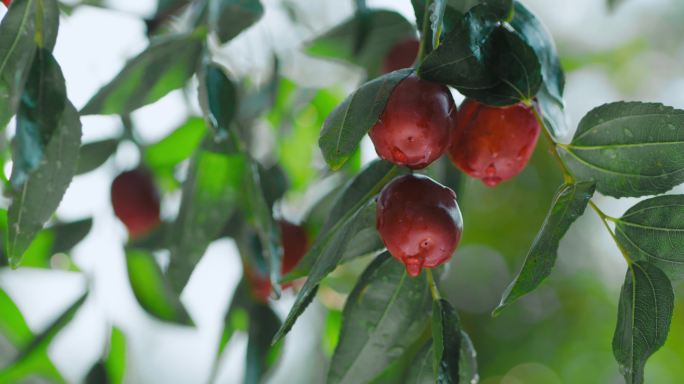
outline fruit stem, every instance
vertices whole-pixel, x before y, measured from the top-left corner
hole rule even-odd
[[[426,273],[428,282],[433,300],[440,300],[441,298],[438,288],[434,279],[433,274],[431,269],[426,269]]]
[[[610,234],[613,240],[617,246],[626,262],[631,268],[633,261],[627,252],[622,245],[618,240],[614,232],[608,224],[608,221],[615,221],[617,220],[607,215],[591,200],[589,200],[589,204],[597,214],[600,218],[605,227]]]
[[[427,44],[432,44],[432,40],[428,34],[430,26],[430,17],[429,17],[432,0],[425,0],[425,6],[421,29],[421,35],[418,54],[418,59],[416,62],[416,67],[420,65],[425,57],[429,52]]]
[[[551,147],[552,153],[554,157],[559,165],[563,173],[564,183],[572,183],[574,180],[574,178],[559,155],[557,151],[558,144],[554,140],[549,132],[537,107],[534,103],[530,103],[533,113],[536,119],[542,130],[547,141]]]

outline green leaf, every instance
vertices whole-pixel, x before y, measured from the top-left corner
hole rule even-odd
[[[21,350],[28,346],[33,338],[33,334],[19,309],[10,297],[4,290],[0,288],[0,311],[3,315],[0,318],[0,333],[16,348]]]
[[[408,362],[410,368],[406,374],[406,380],[401,383],[422,384],[428,384],[448,382],[445,377],[439,376],[435,376],[433,368],[435,354],[432,342],[429,342],[417,353],[415,358]],[[461,331],[461,339],[458,364],[459,368],[458,377],[458,383],[468,384],[479,382],[479,377],[477,367],[476,353],[471,340],[467,333]]]
[[[410,369],[408,370],[405,383],[418,384],[434,384],[436,381],[433,370],[434,352],[432,347],[432,343],[427,343],[417,355],[415,359],[411,364]]]
[[[395,166],[387,161],[376,160],[372,162],[344,187],[343,191],[333,204],[333,208],[312,246],[295,268],[285,277],[284,281],[290,281],[308,275],[312,268],[321,258],[321,252],[325,251],[322,243],[330,240],[331,232],[341,230],[346,227],[351,217],[363,207],[371,210],[375,207],[374,203],[367,206],[367,202],[373,198],[391,180],[408,172],[405,168]],[[343,254],[338,257],[344,258],[344,253],[350,255],[362,256],[355,249],[362,249],[371,242],[358,242],[352,241],[342,247]],[[368,234],[368,229],[375,232],[375,223],[371,222],[368,227],[358,226],[350,230],[354,233],[348,236]],[[370,237],[372,242],[372,234]]]
[[[258,163],[252,158],[250,154],[244,153],[247,157],[245,181],[243,186],[248,218],[253,224],[258,236],[259,242],[261,247],[260,252],[267,265],[272,287],[276,295],[280,294],[281,263],[282,255],[281,238],[279,228],[273,216],[272,208],[266,198],[265,191],[263,187]]]
[[[179,214],[169,234],[168,242],[171,253],[167,274],[178,295],[187,282],[195,266],[203,255],[210,242],[214,240],[228,221],[237,204],[245,177],[245,158],[240,155],[229,155],[212,152],[200,147],[193,157],[187,177],[183,185],[182,199]]]
[[[469,89],[463,87],[459,89],[464,95],[478,100],[486,104],[496,106],[505,106],[531,100],[537,93],[542,83],[541,65],[534,50],[523,38],[520,34],[505,27],[499,27],[491,33],[487,44],[492,53],[486,63],[490,67],[497,80],[495,84],[485,89]]]
[[[105,358],[104,364],[110,384],[123,384],[126,371],[126,338],[123,332],[118,327],[112,327],[110,340],[109,341],[109,350]]]
[[[560,241],[566,233],[574,221],[582,215],[595,190],[594,182],[579,182],[571,184],[565,184],[560,187],[555,195],[549,212],[529,251],[521,270],[515,279],[505,291],[499,305],[494,311],[494,315],[498,314],[503,308],[537,288],[545,278],[549,276],[557,258],[557,252]]]
[[[310,55],[340,60],[354,64],[366,69],[369,78],[374,78],[380,74],[383,59],[396,44],[404,40],[415,37],[415,29],[413,25],[398,13],[385,10],[369,9],[363,12],[357,12],[353,16],[308,44],[306,51]]]
[[[229,131],[238,110],[238,99],[237,88],[221,67],[216,64],[210,63],[204,66],[201,77],[199,92],[200,103],[205,111],[205,115],[219,140],[226,140],[229,136]]]
[[[672,280],[680,280],[684,278],[684,195],[666,195],[645,200],[638,203],[625,212],[623,216],[615,221],[616,236],[623,249],[627,251],[633,260],[642,260],[656,266],[666,273]]]
[[[216,33],[221,43],[225,43],[232,39],[259,20],[262,16],[264,12],[264,8],[259,0],[209,0],[209,22],[211,30]]]
[[[449,85],[460,90],[478,90],[490,89],[498,84],[498,80],[487,64],[491,53],[487,43],[491,33],[496,27],[496,23],[481,6],[468,12],[445,36],[442,43],[425,58],[418,69],[420,77],[429,80]]]
[[[456,312],[452,306],[444,299],[433,300],[432,311],[433,351],[433,370],[438,383],[458,383],[460,375],[459,372],[460,354],[462,341],[462,333],[460,329],[460,321]]]
[[[87,374],[84,380],[85,384],[110,384],[104,364],[100,360],[93,365],[93,366]]]
[[[170,92],[185,85],[187,81],[194,73],[202,49],[203,39],[203,33],[196,32],[192,34],[177,35],[165,37],[154,42],[144,51],[126,64],[119,74],[108,84],[99,90],[81,111],[81,115],[106,114],[126,114],[148,104],[155,102]]]
[[[620,296],[617,324],[613,340],[613,352],[627,384],[639,384],[644,382],[644,367],[647,359],[665,343],[669,329],[673,312],[674,302],[674,295],[671,284],[666,275],[655,266],[647,262],[639,261],[632,264],[627,272]]]
[[[334,353],[328,377],[328,383],[358,383],[367,382],[382,372],[387,365],[400,356],[409,348],[419,334],[428,315],[431,299],[425,275],[411,279],[405,272],[403,265],[391,257],[388,253],[384,253],[373,261],[363,274],[347,300],[343,313],[343,322],[339,343]]]
[[[521,3],[515,1],[515,14],[510,24],[523,38],[535,52],[541,66],[541,73],[543,77],[543,85],[537,96],[538,101],[547,126],[555,137],[565,136],[569,129],[564,111],[565,107],[563,97],[565,78],[553,39],[548,31],[537,17]]]
[[[76,172],[76,176],[93,171],[102,165],[116,152],[119,142],[117,139],[105,139],[107,140],[98,141],[85,144],[81,147],[80,151],[78,164]]]
[[[38,49],[29,72],[25,88],[21,98],[17,116],[17,129],[13,144],[13,154],[12,184],[14,188],[18,188],[27,181],[30,173],[36,170],[44,159],[47,147],[56,133],[67,103],[65,81],[59,66],[48,50]]]
[[[321,131],[319,145],[328,164],[333,170],[339,169],[352,155],[356,150],[361,140],[368,131],[378,120],[384,109],[390,95],[394,89],[401,81],[412,73],[413,69],[402,69],[377,78],[363,85],[339,104],[328,117]]]
[[[48,348],[53,340],[61,331],[65,326],[69,324],[87,298],[87,293],[85,293],[52,322],[44,331],[31,340],[29,344],[21,348],[20,353],[13,359],[11,363],[0,370],[0,382],[7,383],[19,382],[28,377],[36,375],[61,383],[66,382],[59,372],[50,361],[48,355]]]
[[[497,20],[502,20],[502,21],[510,19],[513,15],[513,0],[447,0],[449,6],[454,8],[463,13],[467,12],[477,5],[481,5],[487,7],[493,18]]]
[[[37,17],[35,11],[37,0],[15,0],[0,24],[0,129],[4,128],[17,109],[23,90],[35,53],[38,48],[35,38],[36,29],[35,24]],[[55,0],[42,0],[42,38],[45,48],[51,51],[55,44],[59,22],[59,9]]]
[[[144,251],[135,249],[128,249],[126,253],[127,269],[130,283],[134,294],[138,302],[145,311],[159,320],[176,323],[182,325],[192,325],[192,321],[170,284],[166,280],[159,266],[151,255]]]
[[[684,147],[684,111],[665,106],[658,103],[616,102],[598,107],[589,112],[580,122],[578,129],[571,143],[566,145],[559,144],[558,152],[569,169],[578,180],[595,180],[597,191],[603,194],[618,197],[634,197],[661,194],[684,182],[684,157],[679,155]]]
[[[16,191],[8,212],[9,226],[8,253],[11,265],[15,267],[19,265],[22,256],[34,237],[57,208],[76,171],[81,135],[81,125],[77,111],[67,100],[63,113],[56,127],[40,127],[40,123],[45,123],[52,119],[34,120],[36,125],[26,125],[22,120],[29,117],[28,112],[38,107],[36,102],[54,103],[58,100],[30,99],[29,89],[33,88],[33,83],[46,81],[45,74],[58,75],[58,67],[48,51],[44,51],[36,57],[36,62],[45,61],[36,65],[44,69],[28,80],[27,91],[23,97],[21,109],[25,109],[26,113],[20,112],[18,116],[17,133],[18,138],[20,129],[30,129],[34,132],[27,136],[35,137],[51,131],[49,139],[42,138],[43,147],[30,146],[23,151],[15,151],[14,156],[25,156],[41,159],[34,170],[27,174],[20,168],[13,169],[11,180]],[[32,151],[40,151],[42,155],[37,155]],[[25,151],[30,149],[30,155]]]
[[[168,168],[173,167],[191,156],[200,144],[206,132],[206,126],[204,120],[198,117],[191,117],[182,125],[176,129],[170,134],[156,143],[146,147],[143,155],[145,163],[151,168],[155,169]]]
[[[80,220],[66,223],[60,223],[50,227],[49,229],[54,233],[55,239],[52,245],[52,253],[60,253],[67,252],[77,245],[80,241],[86,237],[91,230],[93,222],[92,217]]]
[[[267,372],[274,364],[282,345],[281,343],[271,347],[272,339],[281,324],[281,320],[268,305],[259,303],[252,306],[249,312],[250,320],[248,334],[248,342],[246,356],[246,365],[244,383],[249,384],[256,384],[260,383]]]

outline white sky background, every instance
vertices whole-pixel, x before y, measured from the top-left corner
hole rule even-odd
[[[135,148],[122,147],[113,160],[94,172],[75,178],[58,211],[59,218],[70,220],[91,216],[95,219],[92,232],[74,251],[75,260],[90,278],[93,294],[74,321],[52,344],[49,353],[69,381],[78,382],[98,357],[107,336],[107,322],[112,322],[125,331],[129,345],[127,383],[198,383],[205,381],[218,338],[224,312],[241,274],[241,267],[232,241],[222,240],[212,245],[199,265],[183,295],[183,300],[198,327],[193,330],[165,325],[153,320],[139,308],[128,285],[122,245],[126,237],[125,228],[114,218],[109,201],[109,184],[116,174],[137,164],[138,155]],[[153,0],[111,0],[112,7],[121,12],[84,7],[62,21],[55,55],[64,72],[70,98],[79,109],[103,85],[116,75],[125,62],[146,47],[145,27],[140,17],[151,14],[156,6]],[[292,31],[274,5],[278,0],[262,0],[267,6],[266,16],[256,29],[243,35],[217,53],[217,59],[237,74],[269,68],[268,54],[257,49],[261,40],[271,41],[283,57],[284,73],[307,86],[341,84],[351,89],[361,77],[352,69],[330,63],[321,68],[317,62],[297,52],[298,43],[310,33],[302,29]],[[664,7],[676,0],[629,0],[613,15],[607,14],[602,0],[525,0],[557,37],[591,49],[611,48],[640,33],[637,20],[655,9]],[[8,291],[23,311],[32,330],[41,330],[83,291],[84,279],[69,273],[21,269],[0,274],[0,285]],[[307,382],[307,378],[297,376],[313,372],[324,363],[312,361],[314,342],[321,326],[322,308],[315,303],[296,325],[273,383]],[[571,74],[567,79],[566,98],[571,119],[575,124],[590,109],[603,103],[624,98],[601,70],[589,68]],[[132,115],[141,137],[150,142],[160,139],[186,119],[188,109],[180,92],[174,92],[157,103],[139,110]],[[352,0],[294,0],[303,9],[309,9],[314,30],[324,30],[348,16],[352,10]],[[592,240],[594,246],[604,251],[599,261],[606,274],[616,281],[622,280],[622,261],[608,240],[574,230],[570,235]],[[218,383],[240,382],[242,376],[245,336],[235,335]],[[117,117],[82,117],[85,142],[116,136],[121,130]],[[641,100],[656,100],[678,107],[684,107],[684,75],[670,80],[670,86],[650,87]],[[369,5],[398,9],[411,21],[413,16],[409,0],[369,0]],[[634,200],[602,199],[608,214],[620,215]],[[175,216],[179,199],[170,198],[163,207],[164,216]],[[292,302],[291,294],[276,305],[280,314],[285,315]],[[373,149],[366,144],[365,159],[373,158]],[[586,221],[597,224],[591,217]]]

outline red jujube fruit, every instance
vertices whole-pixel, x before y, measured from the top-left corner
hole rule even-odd
[[[423,268],[434,268],[450,259],[460,240],[463,227],[463,222],[454,191],[425,176],[419,175],[405,175],[395,179],[385,186],[381,192],[377,203],[376,224],[379,234],[391,255],[405,264],[407,273],[413,277],[419,276]]]
[[[370,129],[369,134],[377,153],[381,158],[396,164],[416,169],[424,168],[442,155],[447,149],[451,130],[455,122],[456,106],[448,88],[441,84],[420,79],[414,74],[407,77],[396,86],[390,95],[384,110],[376,124]]]
[[[2,0],[2,2],[5,6],[9,8],[10,4],[11,6],[12,0]]]
[[[305,254],[308,248],[308,235],[303,227],[284,220],[279,220],[278,223],[281,235],[281,242],[283,250],[281,265],[281,275],[285,275],[294,269],[297,264]],[[260,273],[247,266],[245,269],[245,274],[252,288],[252,292],[255,297],[263,302],[267,301],[272,289],[269,276]],[[283,288],[288,288],[293,284],[289,283],[283,285]]]
[[[523,103],[507,107],[491,107],[468,98],[462,105],[457,115],[457,124],[452,136],[449,154],[451,161],[462,171],[472,177],[480,179],[488,186],[495,186],[501,182],[512,178],[522,171],[530,159],[540,132],[540,126],[531,108]]]
[[[137,238],[149,232],[160,223],[160,201],[158,192],[150,173],[142,169],[137,169],[128,171],[122,173],[115,178],[111,186],[111,200],[115,215],[120,219],[127,228],[131,238]]]
[[[419,49],[420,42],[414,38],[409,38],[411,39],[404,40],[394,45],[385,57],[382,66],[382,73],[386,74],[400,69],[411,67],[415,62]]]

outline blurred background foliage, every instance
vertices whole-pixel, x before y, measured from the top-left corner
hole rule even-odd
[[[58,213],[59,219],[42,231],[32,245],[17,277],[3,268],[0,281],[0,362],[10,361],[32,336],[47,330],[48,338],[34,348],[26,369],[54,378],[56,369],[70,382],[99,374],[88,370],[94,361],[116,365],[104,351],[126,349],[130,355],[111,357],[128,363],[126,382],[147,382],[156,377],[169,383],[209,375],[219,325],[241,274],[235,246],[224,244],[208,251],[202,264],[183,298],[197,320],[198,331],[183,330],[155,322],[137,308],[121,271],[123,228],[113,220],[106,191],[113,175],[141,160],[153,171],[164,194],[164,216],[173,217],[178,207],[180,187],[192,152],[200,143],[206,129],[195,101],[195,83],[163,99],[160,104],[120,119],[84,118],[85,142],[83,156],[98,169],[97,176],[78,177]],[[450,180],[454,167],[442,160],[427,171],[456,186],[465,223],[464,239],[454,258],[442,273],[442,293],[456,306],[476,348],[482,384],[622,383],[611,349],[619,289],[626,267],[593,213],[589,211],[573,227],[561,244],[557,268],[541,288],[495,317],[489,315],[521,264],[562,178],[541,140],[529,167],[515,179],[491,190],[475,180]],[[219,62],[241,81],[239,89],[245,103],[238,115],[249,121],[255,117],[250,107],[272,97],[272,108],[247,128],[262,132],[252,149],[265,169],[280,164],[290,186],[278,209],[283,216],[305,223],[312,236],[322,225],[339,186],[375,155],[367,141],[341,174],[329,174],[316,144],[325,116],[366,76],[363,69],[308,56],[304,44],[344,20],[353,13],[353,1],[263,0],[267,14],[254,28],[227,45],[212,47]],[[556,40],[567,77],[566,100],[572,126],[591,108],[618,99],[662,102],[684,108],[684,41],[684,3],[677,0],[633,0],[601,2],[596,0],[524,0],[548,26]],[[145,45],[145,38],[184,21],[178,12],[187,2],[174,0],[143,1],[63,1],[64,18],[56,54],[64,68],[71,97],[79,107],[119,69],[119,64]],[[341,267],[325,280],[319,293],[320,303],[313,306],[287,339],[280,361],[274,366],[269,383],[322,382],[339,333],[343,302],[370,258],[360,258]],[[665,346],[650,359],[645,371],[647,383],[679,383],[684,375],[684,289],[679,283],[672,327]],[[245,337],[237,336],[227,346],[231,351],[217,377],[218,382],[235,383],[242,377]],[[72,303],[83,281],[80,270],[95,289],[83,305],[89,312],[69,324],[54,319]],[[77,52],[118,39],[123,41],[112,47],[114,62],[97,68],[98,51],[83,54],[83,63],[74,63]],[[410,1],[368,1],[369,6],[393,9],[413,23]],[[610,214],[619,215],[636,200],[598,197]],[[28,269],[60,270],[63,280],[40,284],[30,282],[48,278],[45,272]],[[274,306],[282,318],[294,298],[290,292]],[[239,311],[234,320],[236,333],[248,334],[249,328]],[[98,30],[89,30],[96,22],[86,19],[96,14],[96,20],[114,16]],[[82,203],[84,192],[104,194],[92,203]],[[47,348],[55,335],[50,331],[65,326],[68,331]],[[7,142],[3,136],[3,163],[8,159]],[[77,41],[77,35],[93,34],[92,40]],[[0,211],[0,225],[6,225],[5,210]],[[275,65],[282,77],[270,78]],[[71,251],[74,245],[85,238],[85,244]],[[105,234],[114,225],[117,233]]]

